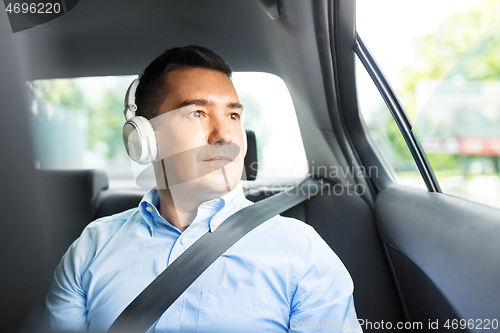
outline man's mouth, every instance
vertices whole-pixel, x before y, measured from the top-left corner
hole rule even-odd
[[[216,157],[207,158],[209,159],[204,159],[205,162],[209,162],[226,161],[231,162],[234,160],[231,157],[227,156],[214,156]]]

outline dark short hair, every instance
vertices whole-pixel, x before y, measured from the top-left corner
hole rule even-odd
[[[176,69],[195,68],[200,68],[214,70],[225,74],[231,77],[232,71],[228,64],[222,58],[212,51],[204,47],[193,45],[173,48],[167,50],[150,63],[141,77],[135,96],[135,102],[138,108],[135,115],[145,117],[151,119],[157,116],[158,110],[164,101],[168,91],[166,79],[168,73]]]

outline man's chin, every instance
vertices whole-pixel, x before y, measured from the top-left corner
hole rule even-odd
[[[229,174],[224,174],[220,171],[217,171],[199,178],[193,181],[195,187],[200,191],[208,194],[211,193],[217,194],[218,193],[222,195],[229,192],[238,184],[238,180],[236,180]]]
[[[222,170],[218,170],[216,171],[194,179],[182,182],[172,186],[169,186],[171,191],[173,191],[184,196],[192,196],[194,197],[207,196],[209,201],[215,197],[220,197],[235,188],[241,179],[234,174],[233,170],[228,170],[228,172],[222,172]]]

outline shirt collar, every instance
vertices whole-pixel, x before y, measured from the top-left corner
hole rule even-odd
[[[206,223],[211,233],[228,217],[238,210],[251,203],[245,198],[241,181],[237,186],[232,190],[219,198],[204,202],[198,207],[197,215],[191,224]],[[152,236],[153,230],[160,225],[164,225],[181,233],[181,231],[166,221],[160,214],[157,207],[159,206],[159,196],[156,188],[153,188],[145,194],[139,205],[139,212],[149,227]]]

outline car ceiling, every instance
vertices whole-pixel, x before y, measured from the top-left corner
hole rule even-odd
[[[193,44],[207,45],[228,59],[231,65],[237,70],[269,70],[272,50],[269,46],[269,37],[266,32],[266,26],[273,23],[260,7],[256,1],[217,1],[217,6],[211,1],[81,1],[73,10],[59,18],[41,26],[18,33],[33,52],[28,52],[29,73],[32,78],[77,77],[81,76],[137,74],[157,55],[169,47]]]
[[[68,13],[43,25],[14,34],[18,44],[28,80],[39,79],[138,74],[159,54],[167,48],[192,44],[197,44],[210,48],[223,57],[235,71],[260,71],[276,74],[284,80],[293,98],[308,159],[317,165],[339,165],[338,144],[332,129],[329,112],[336,112],[335,105],[327,105],[323,77],[323,68],[318,49],[330,49],[329,27],[319,27],[318,20],[328,22],[329,1],[282,0],[281,17],[273,21],[263,9],[258,0],[222,0],[212,1],[200,0],[166,1],[148,0],[144,1],[118,0],[94,1],[81,1]],[[4,13],[4,19],[0,20],[0,32],[3,37],[12,36]]]

